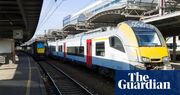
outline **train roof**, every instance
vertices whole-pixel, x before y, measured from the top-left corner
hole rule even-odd
[[[139,21],[135,21],[129,20],[130,21],[125,21],[125,23],[127,23],[130,27],[135,28],[147,28],[154,29],[154,26],[150,24],[147,24],[143,22]]]

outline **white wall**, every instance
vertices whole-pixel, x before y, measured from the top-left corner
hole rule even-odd
[[[0,39],[0,53],[11,53],[12,51],[12,44],[13,40],[7,39]]]

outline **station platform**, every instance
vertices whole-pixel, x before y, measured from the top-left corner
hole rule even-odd
[[[172,62],[170,63],[175,70],[180,70],[180,61],[176,61],[178,62]]]
[[[10,64],[0,65],[0,95],[46,95],[46,92],[44,84],[39,71],[37,65],[33,59],[33,58],[21,52],[18,52],[17,54],[19,62],[18,60],[16,63],[17,64]]]

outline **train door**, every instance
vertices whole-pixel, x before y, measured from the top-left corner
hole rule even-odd
[[[66,54],[66,43],[64,43],[64,48],[63,46],[64,50],[64,60],[65,60],[67,55]]]
[[[86,40],[87,48],[87,54],[86,59],[87,67],[91,67],[92,65],[92,41],[93,40],[90,39]]]

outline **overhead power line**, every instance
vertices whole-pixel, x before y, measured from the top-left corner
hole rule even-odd
[[[48,6],[43,10],[43,17],[41,18],[41,22],[44,21],[47,16],[52,8],[53,8],[53,4],[55,4],[51,2],[51,0],[48,2]]]
[[[62,4],[64,1],[68,1],[66,0],[61,0],[59,3],[54,9],[46,18],[47,19],[45,19],[42,21],[41,21],[37,30],[37,31],[43,27],[44,25],[54,13]]]

